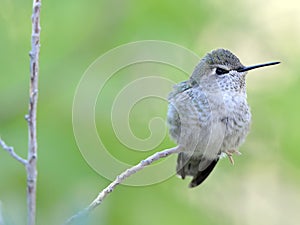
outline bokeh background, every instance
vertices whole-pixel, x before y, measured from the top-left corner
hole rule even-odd
[[[253,71],[248,76],[248,98],[253,112],[253,122],[251,132],[241,149],[243,156],[235,157],[236,165],[231,167],[227,159],[222,160],[205,183],[196,189],[187,189],[188,180],[183,181],[174,176],[164,182],[144,187],[120,186],[91,215],[86,224],[101,224],[105,225],[164,224],[295,224],[299,224],[300,194],[299,112],[300,82],[299,76],[300,40],[300,3],[296,0],[247,0],[243,1],[233,0],[220,1],[214,0],[159,1],[155,0],[107,1],[54,1],[43,1],[41,23],[42,27],[41,44],[38,117],[38,136],[39,156],[38,165],[37,224],[60,224],[71,215],[88,204],[109,181],[94,171],[83,158],[76,144],[72,126],[72,104],[77,85],[88,66],[98,57],[113,48],[129,42],[143,40],[160,40],[174,42],[192,50],[201,56],[212,49],[222,47],[233,50],[245,65],[275,60],[283,61],[280,66]],[[32,1],[1,0],[0,15],[0,136],[21,155],[25,157],[27,149],[27,125],[23,117],[27,112],[29,73],[29,58],[31,26],[30,20]],[[133,79],[125,74],[114,77],[104,92],[101,104],[97,106],[97,123],[106,147],[115,157],[124,162],[134,164],[156,151],[173,146],[173,142],[166,136],[159,145],[150,151],[142,152],[133,151],[118,141],[111,126],[110,116],[112,101],[121,89]],[[4,151],[0,150],[0,199],[5,220],[9,224],[24,224],[26,220],[25,172],[21,165],[13,160]],[[148,99],[135,106],[130,115],[130,127],[139,138],[146,138],[150,135],[148,125],[151,118],[159,116],[165,119],[167,107],[166,101]],[[186,74],[174,73],[174,81],[186,80]],[[165,76],[172,77],[172,73]]]

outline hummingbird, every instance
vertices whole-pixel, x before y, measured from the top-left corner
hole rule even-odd
[[[208,53],[201,59],[188,80],[175,85],[168,98],[168,108],[167,121],[170,136],[182,150],[178,155],[176,170],[177,174],[183,179],[187,176],[193,177],[188,187],[195,187],[201,184],[209,175],[215,167],[219,159],[227,156],[232,164],[234,165],[233,154],[241,154],[238,149],[245,140],[250,128],[251,118],[250,108],[247,102],[246,83],[246,75],[248,71],[262,67],[279,64],[281,62],[272,62],[248,66],[244,66],[240,61],[238,57],[228,50],[224,49],[217,49]]]

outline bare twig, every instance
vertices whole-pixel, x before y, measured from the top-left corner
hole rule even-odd
[[[41,0],[33,0],[32,25],[31,45],[30,58],[30,88],[29,111],[26,117],[28,124],[28,156],[26,168],[27,170],[27,196],[28,218],[28,225],[34,225],[36,218],[36,190],[37,170],[36,166],[37,158],[37,147],[36,124],[36,116],[38,97],[38,86],[39,64],[40,40],[40,14]]]
[[[21,163],[26,167],[27,177],[27,197],[28,219],[28,225],[35,225],[36,215],[36,191],[37,169],[36,165],[37,159],[37,147],[36,124],[36,119],[38,96],[38,86],[39,64],[40,40],[40,16],[41,0],[33,0],[32,19],[31,50],[29,54],[30,56],[30,79],[29,102],[29,109],[28,113],[25,117],[28,123],[28,152],[27,161],[14,152],[13,147],[7,146],[5,142],[0,138],[0,146],[6,151],[15,159]]]
[[[25,166],[26,166],[27,162],[27,160],[26,160],[21,157],[16,153],[15,152],[13,147],[11,146],[7,146],[5,142],[0,138],[0,146],[6,151],[15,159]]]
[[[143,160],[138,164],[128,169],[122,173],[118,176],[116,178],[113,182],[109,184],[106,188],[102,190],[89,206],[84,209],[71,217],[65,222],[65,225],[71,223],[76,220],[86,216],[94,209],[101,204],[106,197],[110,193],[120,184],[127,178],[154,162],[160,159],[168,156],[175,153],[179,153],[182,149],[178,146],[176,146],[176,147],[169,149],[164,150],[156,153]]]

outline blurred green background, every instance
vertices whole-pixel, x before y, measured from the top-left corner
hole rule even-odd
[[[153,224],[298,224],[300,204],[300,156],[299,149],[300,131],[299,104],[300,90],[299,67],[300,49],[300,3],[296,0],[248,0],[204,1],[200,0],[170,1],[144,0],[120,1],[62,1],[54,0],[43,2],[41,16],[41,42],[38,120],[38,138],[39,154],[38,167],[37,224],[60,224],[71,215],[91,202],[98,192],[110,183],[89,167],[77,147],[72,128],[72,104],[76,88],[85,70],[96,58],[113,48],[129,42],[149,39],[169,41],[182,45],[202,56],[207,52],[218,47],[228,48],[238,55],[245,65],[275,60],[283,61],[281,65],[271,68],[254,71],[248,75],[248,98],[253,112],[253,122],[251,132],[241,150],[243,155],[235,158],[236,166],[231,166],[226,159],[222,160],[207,181],[197,189],[188,189],[186,180],[182,181],[175,176],[161,183],[143,187],[120,186],[92,214],[86,224],[121,225]],[[0,17],[0,135],[9,145],[13,145],[18,153],[25,157],[27,149],[27,125],[23,117],[27,112],[29,73],[29,58],[31,26],[30,20],[32,1],[1,0]],[[0,199],[5,220],[9,224],[24,224],[26,219],[25,172],[21,165],[13,160],[4,151],[0,150]],[[122,161],[133,164],[154,152],[174,145],[167,136],[156,149],[142,153],[133,152],[117,142],[110,124],[110,108],[115,94],[132,79],[122,76],[119,81],[116,77],[105,93],[102,113],[99,105],[97,116],[105,125],[101,126],[104,142],[115,157]],[[141,139],[149,136],[148,123],[151,117],[159,115],[165,118],[167,103],[163,101],[153,101],[148,108],[139,105],[132,111],[131,128]]]

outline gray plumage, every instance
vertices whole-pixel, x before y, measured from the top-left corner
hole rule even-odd
[[[202,183],[214,168],[223,152],[228,155],[238,152],[238,147],[243,143],[249,130],[251,119],[251,115],[247,100],[245,78],[247,69],[234,54],[227,50],[223,49],[217,49],[205,55],[196,67],[189,80],[177,84],[169,96],[168,121],[170,136],[174,139],[177,144],[182,146],[184,151],[179,154],[177,164],[177,172],[183,179],[187,176],[193,177],[189,187],[194,187]]]

